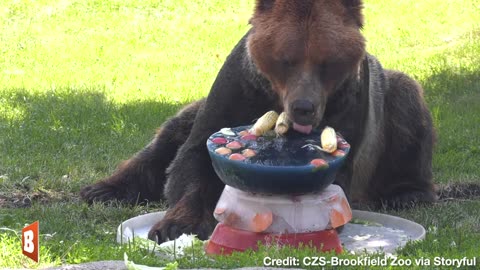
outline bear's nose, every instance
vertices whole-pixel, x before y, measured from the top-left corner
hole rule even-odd
[[[312,124],[314,115],[314,105],[311,101],[304,99],[297,99],[291,103],[291,109],[293,116],[294,120],[297,124],[304,125],[308,125]]]

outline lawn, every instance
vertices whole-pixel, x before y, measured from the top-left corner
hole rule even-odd
[[[123,259],[124,251],[137,263],[162,266],[167,263],[135,245],[118,246],[115,242],[115,229],[121,221],[139,214],[162,209],[161,205],[129,207],[117,204],[89,206],[78,200],[79,188],[111,174],[120,161],[126,159],[149,142],[158,126],[186,103],[206,95],[224,59],[247,29],[254,1],[118,0],[50,0],[22,1],[6,0],[0,4],[0,267],[36,267],[112,259]],[[434,181],[442,185],[456,183],[476,183],[477,197],[445,198],[435,205],[388,213],[415,220],[429,230],[424,242],[410,244],[397,255],[402,258],[436,257],[457,258],[479,256],[480,224],[478,188],[480,177],[480,4],[477,0],[369,1],[365,5],[366,26],[363,31],[368,41],[368,51],[377,56],[385,67],[405,71],[421,83],[437,129],[438,139],[434,155]],[[273,252],[280,258],[293,254],[304,256],[313,252],[306,250],[273,251],[269,250],[211,262],[203,258],[179,260],[180,266],[231,267],[260,264],[265,254]],[[19,232],[23,226],[40,219],[41,241],[41,262],[36,264],[21,255]]]

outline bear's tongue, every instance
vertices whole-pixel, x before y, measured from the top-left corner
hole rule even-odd
[[[300,125],[296,123],[293,124],[293,129],[301,133],[308,134],[312,131],[312,125]]]

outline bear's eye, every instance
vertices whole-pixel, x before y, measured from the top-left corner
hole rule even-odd
[[[318,67],[320,76],[325,80],[336,81],[342,80],[346,76],[351,72],[348,65],[346,65],[340,61],[328,61]]]
[[[292,59],[284,58],[280,60],[280,64],[283,66],[289,68],[287,67],[292,67],[296,66],[297,63],[298,62]]]
[[[318,65],[317,64],[317,69],[320,75],[325,76],[328,71],[328,67],[327,63],[324,62],[322,63]]]

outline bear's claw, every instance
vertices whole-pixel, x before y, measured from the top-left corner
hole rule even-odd
[[[391,196],[387,199],[381,200],[381,204],[382,208],[393,209],[402,209],[411,208],[417,205],[434,202],[437,200],[437,196],[433,192],[427,191],[407,191],[409,192],[404,192]]]
[[[205,218],[200,215],[195,217],[190,217],[184,216],[180,217],[176,216],[171,218],[169,213],[176,213],[172,210],[168,210],[165,218],[155,224],[150,230],[148,234],[148,238],[160,244],[167,241],[176,239],[183,234],[193,234],[197,236],[200,240],[207,240],[212,232],[216,222],[213,218],[213,213],[210,218]]]
[[[128,200],[126,192],[117,186],[113,185],[103,182],[99,182],[94,184],[87,186],[81,189],[80,194],[81,198],[85,200],[86,202],[91,203],[95,201],[102,202],[117,200],[123,201]]]

